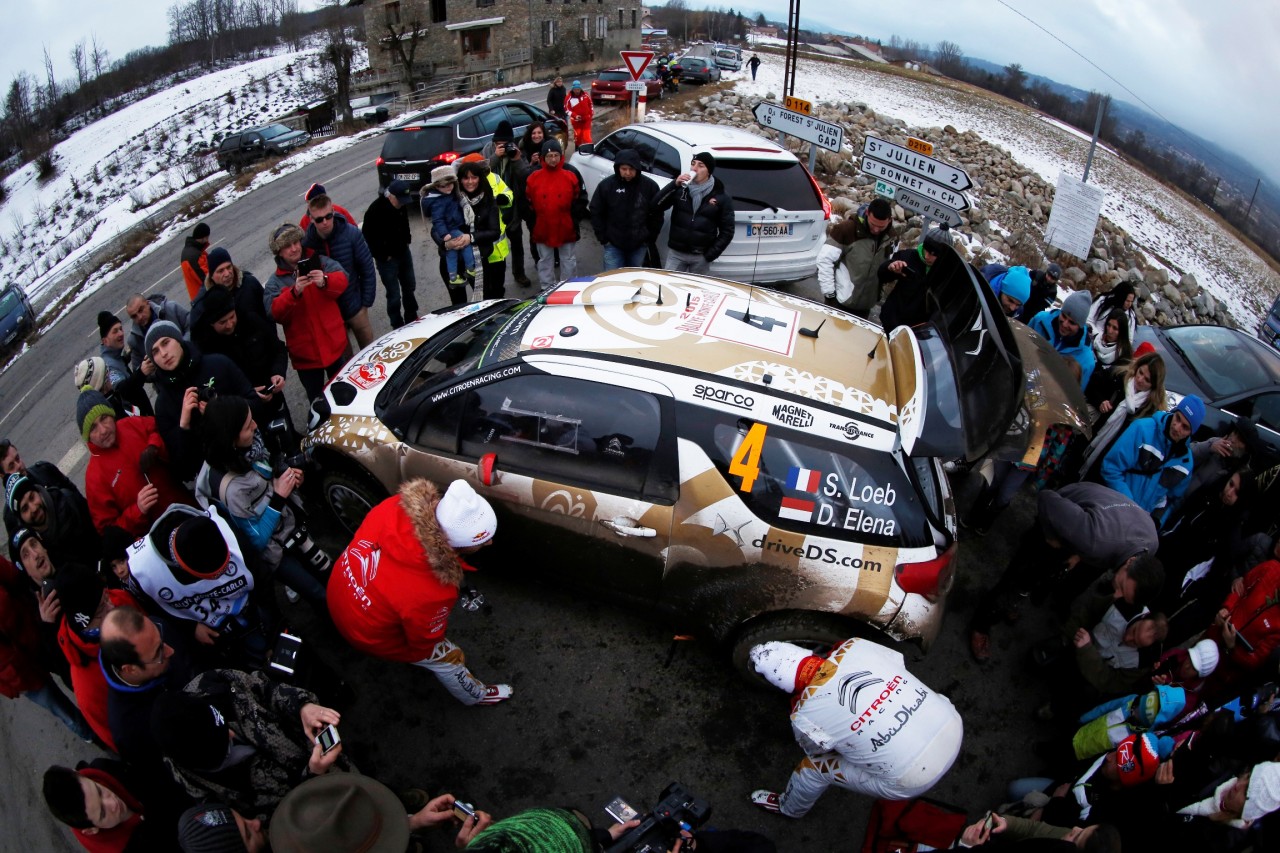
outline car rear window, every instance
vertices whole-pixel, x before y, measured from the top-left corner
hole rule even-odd
[[[629,73],[624,71],[606,71],[598,73],[597,81],[608,82],[627,81],[631,79]]]
[[[818,536],[891,547],[924,547],[934,543],[927,511],[910,473],[899,464],[901,456],[816,438],[799,431],[730,416],[687,405],[680,408],[681,433],[690,432],[734,490],[756,515],[777,527]]]
[[[452,133],[448,127],[423,127],[421,128],[389,131],[385,136],[381,157],[390,160],[426,160],[452,148]]]
[[[774,207],[786,211],[820,210],[822,205],[812,182],[798,161],[735,160],[724,156],[717,156],[716,177],[722,181],[733,199],[735,210],[760,210]]]
[[[1229,328],[1214,326],[1185,326],[1168,328],[1165,334],[1208,387],[1222,398],[1280,381],[1280,362],[1262,344]]]

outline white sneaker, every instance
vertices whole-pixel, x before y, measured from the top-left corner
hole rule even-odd
[[[505,684],[487,685],[484,695],[476,704],[479,705],[494,705],[510,699],[513,694],[513,688],[509,685]]]
[[[775,814],[782,814],[780,806],[779,793],[761,789],[753,792],[750,797],[752,803],[765,810]]]

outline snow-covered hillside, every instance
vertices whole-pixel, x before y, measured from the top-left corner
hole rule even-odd
[[[178,191],[205,181],[216,167],[211,156],[202,156],[223,134],[285,114],[314,98],[316,85],[324,72],[318,45],[298,51],[281,50],[274,55],[188,80],[130,105],[80,130],[53,149],[57,172],[46,181],[39,181],[35,163],[28,164],[4,179],[5,199],[0,206],[0,280],[21,281],[32,298],[40,297],[62,268],[121,233]]]
[[[865,102],[879,114],[903,120],[909,128],[953,126],[961,131],[971,130],[1008,151],[1024,168],[1055,184],[1060,170],[1078,178],[1083,170],[1089,143],[1088,136],[1018,105],[966,89],[876,71],[855,63],[835,63],[800,59],[797,68],[796,96],[820,103]],[[1225,229],[1204,209],[1123,162],[1118,156],[1099,145],[1089,180],[1107,192],[1102,214],[1124,229],[1147,255],[1152,266],[1171,266],[1180,272],[1189,272],[1219,301],[1225,303],[1241,326],[1252,329],[1253,319],[1263,314],[1280,287],[1280,277],[1256,254]],[[748,73],[738,74],[737,93],[746,96],[772,96],[780,101],[783,89],[782,56],[766,55],[755,82]]]

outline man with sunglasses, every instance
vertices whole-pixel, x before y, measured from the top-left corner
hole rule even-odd
[[[372,342],[374,336],[368,314],[376,299],[377,291],[376,265],[361,230],[336,213],[333,201],[322,193],[308,200],[308,214],[312,222],[306,230],[302,246],[339,263],[347,277],[349,283],[338,299],[338,304],[347,327],[355,337],[357,349],[362,349]]]

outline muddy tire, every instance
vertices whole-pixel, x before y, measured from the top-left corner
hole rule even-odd
[[[761,689],[777,690],[753,670],[749,658],[750,650],[756,645],[773,641],[789,642],[813,650],[816,654],[824,655],[834,646],[852,637],[872,633],[867,629],[859,626],[852,621],[830,614],[799,611],[791,611],[762,617],[746,627],[736,636],[731,647],[732,664],[739,675],[752,685]]]
[[[369,511],[388,496],[386,489],[371,475],[348,464],[339,466],[325,467],[322,473],[320,486],[321,498],[330,515],[348,540],[352,537]]]

